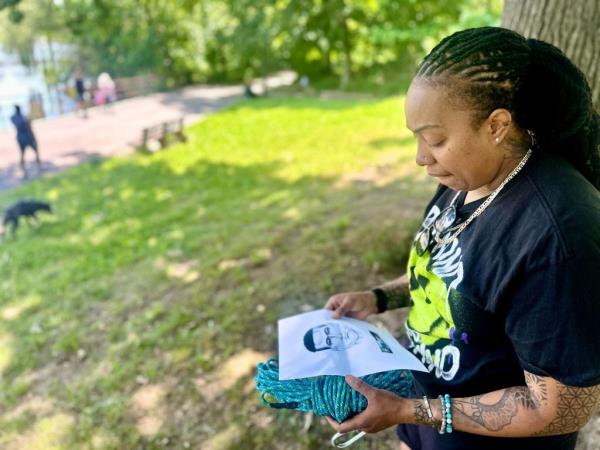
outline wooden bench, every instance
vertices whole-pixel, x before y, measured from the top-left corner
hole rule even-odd
[[[186,142],[186,137],[183,130],[183,117],[178,118],[180,119],[166,121],[144,128],[142,132],[142,138],[140,148],[141,150],[153,152],[166,147],[172,138],[180,142]]]

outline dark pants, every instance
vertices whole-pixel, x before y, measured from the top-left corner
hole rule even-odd
[[[22,157],[23,156],[27,147],[31,147],[36,153],[38,152],[37,148],[37,144],[35,141],[31,141],[23,142],[19,141],[19,146],[21,153]]]
[[[25,161],[25,152],[27,147],[31,147],[34,151],[36,156],[36,162],[39,168],[41,165],[37,143],[35,139],[17,139],[19,144],[20,152],[20,164],[22,169],[26,174]]]
[[[413,450],[420,450],[435,449],[435,437],[432,432],[437,434],[436,430],[422,426],[410,425],[403,424],[398,426],[396,430],[397,434],[401,441],[408,445]]]
[[[404,424],[398,426],[396,431],[399,438],[413,450],[533,450],[572,450],[576,447],[577,433],[565,435],[531,438],[494,438],[456,431],[447,435],[439,435],[437,431],[431,427]]]

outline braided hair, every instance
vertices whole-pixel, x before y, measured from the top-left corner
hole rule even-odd
[[[445,87],[452,98],[464,103],[473,111],[473,126],[480,125],[496,108],[504,108],[511,112],[516,123],[524,131],[533,132],[539,151],[557,154],[563,157],[590,181],[596,188],[600,190],[600,118],[593,105],[591,90],[583,73],[554,45],[535,39],[527,39],[513,31],[497,27],[480,27],[457,32],[445,38],[427,55],[418,68],[417,77],[431,83]]]

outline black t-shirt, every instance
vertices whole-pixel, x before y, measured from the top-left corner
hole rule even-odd
[[[77,78],[75,81],[75,88],[78,95],[82,97],[85,92],[85,89],[84,82],[82,78]]]
[[[413,246],[408,265],[412,303],[407,322],[408,348],[421,359],[430,373],[414,372],[418,388],[431,397],[447,393],[454,397],[472,396],[525,383],[523,371],[553,378],[567,385],[584,387],[600,384],[600,193],[567,163],[558,157],[542,156],[534,153],[522,170],[504,188],[488,207],[451,242],[434,249],[435,239],[420,257]],[[575,435],[537,438],[493,438],[458,432],[437,437],[436,449],[561,449],[574,449]],[[427,208],[423,225],[430,224],[454,199],[456,192],[441,186]],[[485,199],[463,205],[466,192],[457,197],[457,223],[466,220]]]

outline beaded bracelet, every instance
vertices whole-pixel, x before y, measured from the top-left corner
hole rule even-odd
[[[452,405],[451,398],[448,394],[438,396],[441,406],[442,423],[440,429],[438,430],[439,434],[452,433],[453,429],[452,422]]]
[[[441,424],[439,430],[438,428],[438,432],[440,435],[445,433],[446,425],[446,412],[445,403],[442,396],[441,395],[437,397],[440,402],[441,414]]]

